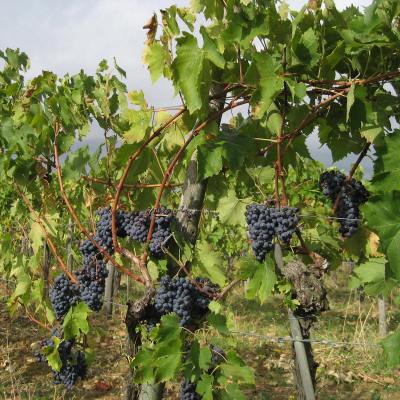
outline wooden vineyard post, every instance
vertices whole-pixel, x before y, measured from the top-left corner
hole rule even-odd
[[[114,290],[114,280],[115,268],[110,261],[107,265],[108,275],[105,282],[104,303],[104,309],[107,319],[111,319],[113,311],[113,306],[112,302]]]
[[[298,394],[298,400],[315,400],[314,386],[306,352],[300,325],[296,317],[292,311],[288,308],[288,314],[291,330],[291,335],[293,339],[293,346],[295,354],[295,365],[296,379],[299,393]],[[279,270],[282,271],[284,266],[282,252],[280,244],[275,244],[274,254],[276,263]]]
[[[378,308],[379,328],[379,336],[382,338],[386,336],[387,335],[386,314],[386,302],[384,297],[379,295],[378,300]]]

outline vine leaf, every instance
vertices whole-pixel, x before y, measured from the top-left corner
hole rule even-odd
[[[230,383],[232,384],[228,384],[226,388],[225,387],[226,393],[222,395],[222,400],[226,399],[241,400],[245,400],[247,399],[245,395],[240,391],[239,386],[239,385],[235,383]]]
[[[79,302],[79,303],[71,307],[65,317],[63,322],[63,326],[64,338],[67,340],[74,338],[80,335],[81,332],[85,334],[89,332],[88,316],[90,311],[87,305],[83,302]]]
[[[228,380],[239,383],[254,385],[255,383],[254,373],[250,367],[246,366],[242,359],[232,351],[227,354],[228,361],[221,364],[220,367],[223,372],[223,374]]]
[[[383,258],[371,258],[366,262],[355,268],[354,272],[363,283],[368,283],[380,281],[385,279],[385,266],[386,260]]]
[[[277,95],[282,91],[284,84],[284,79],[275,72],[276,66],[271,55],[267,54],[257,54],[255,57],[256,66],[260,77],[259,86],[259,90],[256,91],[252,98],[252,102],[255,106],[254,111],[254,118],[258,119],[261,118],[270,107]]]
[[[198,166],[200,179],[205,179],[209,177],[214,176],[221,172],[221,171],[225,165],[233,170],[241,168],[247,155],[254,153],[255,148],[252,141],[251,141],[244,135],[233,132],[221,132],[217,138],[200,146],[198,150]]]
[[[43,245],[43,232],[41,227],[37,222],[33,222],[31,226],[31,229],[29,233],[29,237],[31,240],[31,245],[34,252],[36,254]]]
[[[350,89],[347,95],[347,105],[346,118],[346,122],[349,120],[350,112],[353,105],[355,101],[355,85],[353,81],[350,88]]]
[[[200,349],[199,356],[199,367],[203,370],[207,370],[210,366],[212,355],[210,350],[208,346],[207,347],[203,347]]]
[[[58,337],[54,336],[52,336],[52,340],[54,344],[54,346],[47,346],[44,348],[44,352],[46,356],[48,364],[54,371],[60,371],[61,367],[62,367],[62,363],[58,350],[59,345],[61,341]]]
[[[225,316],[220,314],[209,313],[208,317],[208,321],[212,327],[214,327],[220,334],[225,336],[230,334],[229,328],[228,328],[227,324],[227,320]]]
[[[86,175],[86,166],[90,159],[89,148],[88,146],[84,146],[74,152],[70,153],[65,162],[63,168],[63,179],[65,183],[69,181],[74,182],[79,181],[81,175]]]
[[[389,263],[390,270],[396,279],[400,281],[400,255],[399,251],[400,245],[400,217],[398,211],[400,207],[400,192],[394,192],[392,193],[385,193],[379,196],[373,197],[363,208],[369,227],[379,235],[380,239],[380,245],[383,251],[386,255]]]
[[[162,76],[164,71],[165,65],[169,64],[170,60],[169,54],[167,49],[158,42],[155,42],[145,47],[143,55],[143,59],[144,63],[148,65],[149,70],[152,81],[154,83]]]
[[[176,314],[170,314],[162,317],[159,326],[153,329],[151,336],[153,340],[143,344],[133,360],[130,365],[135,369],[135,382],[140,383],[146,383],[163,382],[174,378],[181,364],[182,347],[181,330]]]
[[[176,57],[172,64],[173,75],[178,89],[182,91],[188,109],[191,114],[197,110],[201,109],[205,98],[208,94],[209,78],[206,73],[205,62],[205,52],[198,47],[196,37],[184,31],[183,36],[177,39]]]
[[[389,367],[395,367],[400,364],[400,350],[399,352],[400,344],[400,330],[397,330],[396,332],[388,336],[384,339],[383,339],[381,343],[386,354],[387,358],[387,362]]]
[[[225,286],[226,278],[221,268],[223,264],[223,257],[221,253],[217,252],[206,241],[202,241],[197,244],[196,262],[195,266],[201,270],[212,282],[217,284],[222,287]]]
[[[385,146],[377,146],[376,150],[379,158],[375,164],[375,172],[372,183],[373,183],[373,188],[380,191],[389,192],[395,190],[400,190],[400,168],[399,159],[400,137],[400,131],[396,129],[396,132],[389,136],[385,137]]]
[[[214,376],[212,375],[203,374],[197,384],[196,388],[196,392],[200,394],[202,399],[207,400],[213,400],[213,396],[212,392],[213,390]]]
[[[225,60],[223,56],[219,53],[217,46],[213,40],[210,37],[205,27],[201,26],[203,27],[199,28],[203,38],[205,54],[207,59],[220,68],[224,68],[225,64]]]
[[[244,226],[245,222],[245,213],[246,205],[250,203],[251,199],[249,198],[242,199],[238,199],[234,190],[229,190],[225,197],[220,198],[217,209],[219,213],[220,220],[223,224],[234,225],[239,225]]]
[[[240,262],[240,271],[242,279],[249,279],[249,282],[247,286],[246,298],[251,299],[258,298],[262,305],[271,294],[277,280],[274,263],[270,257],[267,257],[264,263],[260,263],[252,257],[243,257]]]

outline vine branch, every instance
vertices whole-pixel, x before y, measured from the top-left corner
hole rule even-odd
[[[54,127],[55,136],[54,141],[54,157],[58,179],[60,187],[60,191],[63,199],[71,216],[81,231],[91,242],[99,251],[102,255],[118,269],[123,273],[129,276],[137,282],[144,283],[142,278],[134,274],[129,270],[123,266],[118,263],[108,252],[95,241],[93,237],[83,225],[72,206],[65,192],[64,186],[62,178],[62,173],[60,165],[58,152],[57,139],[59,132],[60,128],[57,122]],[[139,266],[139,259],[133,259],[134,263],[135,261]]]

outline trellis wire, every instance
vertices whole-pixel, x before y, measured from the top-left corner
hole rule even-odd
[[[204,213],[213,214],[219,216],[220,212],[216,210],[207,209],[203,208],[203,209],[181,208],[173,208],[168,210],[174,213],[184,212],[191,213]],[[313,219],[323,218],[331,220],[339,220],[358,221],[362,222],[362,219],[352,218],[348,218],[329,216],[321,214],[298,214],[298,216],[305,218],[315,218]]]

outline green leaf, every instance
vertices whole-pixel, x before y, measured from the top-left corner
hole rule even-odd
[[[229,335],[230,333],[229,329],[227,326],[227,322],[226,317],[220,314],[218,314],[210,313],[208,316],[208,320],[209,324],[213,327],[222,335]]]
[[[213,389],[214,377],[213,375],[209,375],[203,374],[197,384],[196,388],[196,392],[200,394],[202,399],[205,400],[213,400],[213,393],[212,395]]]
[[[74,152],[69,154],[64,164],[62,174],[63,172],[63,178],[64,182],[70,181],[75,182],[79,180],[82,175],[86,175],[86,168],[88,163],[90,159],[89,148],[88,146],[84,146]]]
[[[204,370],[206,370],[210,367],[212,355],[210,350],[208,346],[207,347],[203,347],[200,349],[199,356],[199,367]]]
[[[144,50],[143,57],[144,63],[147,64],[149,69],[151,78],[154,84],[163,74],[164,69],[166,64],[167,66],[170,62],[170,56],[168,51],[163,45],[158,42],[155,42],[146,46]]]
[[[130,101],[133,105],[138,105],[143,110],[147,110],[148,106],[144,96],[144,92],[142,90],[138,90],[136,91],[132,91],[128,93],[128,97]]]
[[[355,268],[354,272],[363,283],[367,283],[380,281],[385,279],[385,268],[386,260],[383,258],[371,258],[366,262]]]
[[[211,145],[200,146],[198,153],[198,161],[199,177],[203,180],[216,175],[222,170],[223,166],[223,155],[224,149],[221,147],[209,146]]]
[[[254,154],[255,148],[254,142],[249,140],[247,136],[234,132],[222,132],[215,138],[198,147],[198,159],[199,179],[204,179],[218,174],[225,165],[232,170],[240,170],[248,154]]]
[[[162,317],[159,326],[155,327],[152,332],[153,342],[144,343],[130,364],[135,370],[135,382],[140,383],[150,383],[167,381],[173,379],[177,373],[181,364],[182,350],[181,330],[178,318],[175,314],[169,314]]]
[[[234,353],[229,351],[228,356],[228,361],[221,364],[220,367],[224,375],[230,380],[234,382],[246,384],[255,384],[254,374],[251,368],[247,367],[241,358]]]
[[[234,190],[229,190],[227,194],[219,199],[217,210],[218,210],[221,223],[231,225],[233,226],[238,225],[245,226],[245,216],[246,205],[250,203],[251,198],[242,199],[238,199]]]
[[[44,237],[42,229],[40,225],[36,222],[32,222],[31,229],[29,233],[29,237],[31,240],[31,245],[33,250],[35,254],[39,251],[39,249],[43,247],[43,237]]]
[[[54,346],[49,346],[45,347],[44,352],[46,355],[47,361],[49,366],[55,371],[60,371],[60,370],[62,366],[62,362],[59,354],[58,349],[60,343],[60,339],[55,336],[52,336],[52,340],[54,344]]]
[[[270,257],[267,257],[264,263],[259,263],[254,257],[243,257],[240,262],[240,271],[242,279],[249,279],[248,286],[247,284],[246,298],[251,299],[258,298],[262,305],[271,294],[277,280],[274,263]]]
[[[397,367],[400,363],[400,330],[397,330],[396,332],[390,335],[383,339],[381,343],[385,353],[387,357],[388,366],[392,368]]]
[[[399,251],[398,251],[400,243],[400,216],[398,211],[400,208],[400,192],[394,192],[392,193],[387,193],[371,198],[363,207],[363,211],[370,229],[377,233],[380,239],[380,246],[384,253],[386,254],[390,269],[395,277],[400,281],[400,262]]]
[[[31,286],[31,277],[27,273],[22,270],[20,270],[20,271],[17,275],[17,285],[13,293],[12,298],[22,297],[26,294],[29,293]]]
[[[214,251],[211,245],[204,241],[202,241],[197,244],[196,258],[196,262],[195,267],[200,269],[202,273],[209,277],[211,281],[217,284],[221,287],[225,285],[226,279],[222,269],[223,263],[223,257],[221,253]]]
[[[350,112],[355,100],[355,85],[353,81],[350,88],[350,89],[347,95],[347,109],[346,118],[346,122],[349,120]]]
[[[203,25],[200,29],[200,33],[202,34],[203,40],[203,48],[205,51],[205,57],[215,65],[220,68],[224,68],[225,64],[225,60],[221,53],[218,50],[216,43],[210,37],[205,27]]]
[[[375,164],[375,172],[372,183],[375,190],[390,192],[394,190],[400,190],[400,166],[399,159],[400,137],[400,130],[396,130],[392,135],[384,137],[384,145],[376,146],[376,151],[378,158]]]
[[[181,90],[190,114],[202,108],[203,102],[207,102],[208,98],[208,90],[209,80],[206,73],[205,52],[198,47],[196,37],[184,31],[183,36],[177,39],[176,57],[172,64],[173,75],[179,90]]]
[[[283,78],[276,73],[275,71],[277,67],[271,55],[263,53],[255,55],[256,66],[260,77],[259,84],[259,88],[254,96],[253,95],[252,103],[254,103],[254,118],[258,119],[261,118],[270,107],[277,95],[283,90],[284,82]]]
[[[272,103],[267,112],[267,120],[266,124],[268,129],[276,136],[278,136],[282,127],[282,116],[280,113],[278,108],[275,103]]]
[[[235,383],[231,383],[227,385],[225,389],[226,390],[226,394],[222,397],[222,400],[228,400],[226,399],[233,400],[246,400],[246,396],[240,391],[239,387],[240,386]]]
[[[261,167],[247,168],[246,170],[249,175],[254,179],[255,179],[263,185],[272,183],[274,179],[275,169],[269,166],[264,166],[266,167]]]
[[[209,310],[215,313],[215,314],[219,314],[221,312],[222,308],[222,304],[214,300],[212,300],[209,304],[208,306]]]
[[[142,141],[151,130],[151,126],[152,112],[147,110],[137,110],[129,109],[124,113],[124,117],[129,121],[130,127],[123,135],[124,139],[126,143],[131,144]]]
[[[67,340],[77,337],[82,333],[87,334],[89,331],[88,316],[90,311],[87,305],[83,302],[80,302],[75,305],[71,307],[65,317],[63,322],[63,326],[64,338]]]

